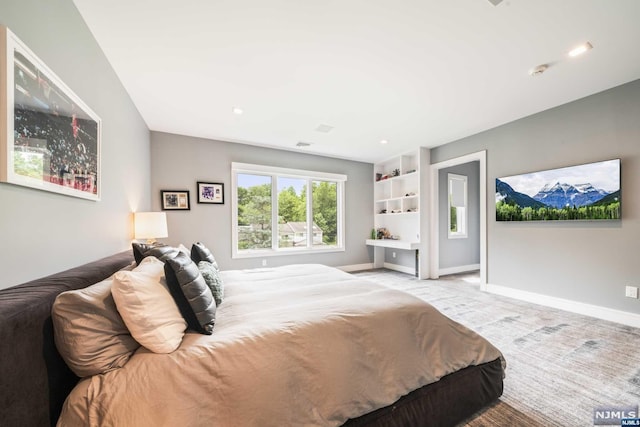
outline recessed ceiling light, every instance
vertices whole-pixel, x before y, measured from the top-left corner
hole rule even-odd
[[[585,43],[576,47],[570,51],[569,51],[568,55],[571,57],[575,57],[580,55],[584,53],[593,48],[593,46],[588,42]]]
[[[380,141],[380,144],[384,144],[383,145],[388,143],[388,140],[384,140],[384,139]]]
[[[241,108],[237,107],[233,107],[232,112],[237,115],[241,115],[243,114],[243,110]]]

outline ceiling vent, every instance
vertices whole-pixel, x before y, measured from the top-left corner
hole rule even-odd
[[[329,125],[324,124],[320,124],[315,130],[319,132],[325,133],[329,133],[330,131],[334,129],[334,127]]]
[[[540,65],[535,67],[529,71],[529,75],[532,76],[539,76],[545,72],[549,67],[549,65],[547,64],[542,64]]]

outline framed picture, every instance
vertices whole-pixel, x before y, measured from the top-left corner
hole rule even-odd
[[[215,183],[197,182],[198,190],[198,203],[224,204],[224,184],[220,183]]]
[[[0,27],[0,181],[9,183],[96,201],[100,201],[101,185],[100,157],[101,153],[101,120],[80,98],[23,43],[8,28]]]
[[[613,159],[604,161],[504,177],[496,178],[496,221],[538,221],[561,220],[621,220],[621,159]]]
[[[162,210],[190,210],[190,205],[189,190],[161,190]]]

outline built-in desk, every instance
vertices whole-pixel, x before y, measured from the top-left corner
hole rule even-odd
[[[415,274],[417,278],[419,275],[419,253],[420,243],[411,241],[390,239],[367,239],[365,243],[369,246],[374,246],[374,251],[379,252],[374,255],[374,268],[384,268],[384,252],[386,248],[389,248],[405,250],[415,250]]]
[[[415,250],[419,249],[420,242],[413,242],[404,240],[384,239],[367,239],[366,244],[370,246],[374,246],[388,248],[392,248],[410,250]]]

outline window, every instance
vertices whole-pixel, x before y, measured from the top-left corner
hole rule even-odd
[[[261,256],[309,252],[344,250],[344,206],[343,202],[345,175],[236,163],[232,163],[233,191],[233,258],[244,257]]]
[[[237,223],[238,249],[250,249],[271,248],[272,244],[272,204],[271,185],[272,181],[271,176],[243,174],[238,174],[237,179]]]
[[[448,174],[448,196],[449,204],[448,227],[448,238],[467,238],[467,177],[462,175]]]

